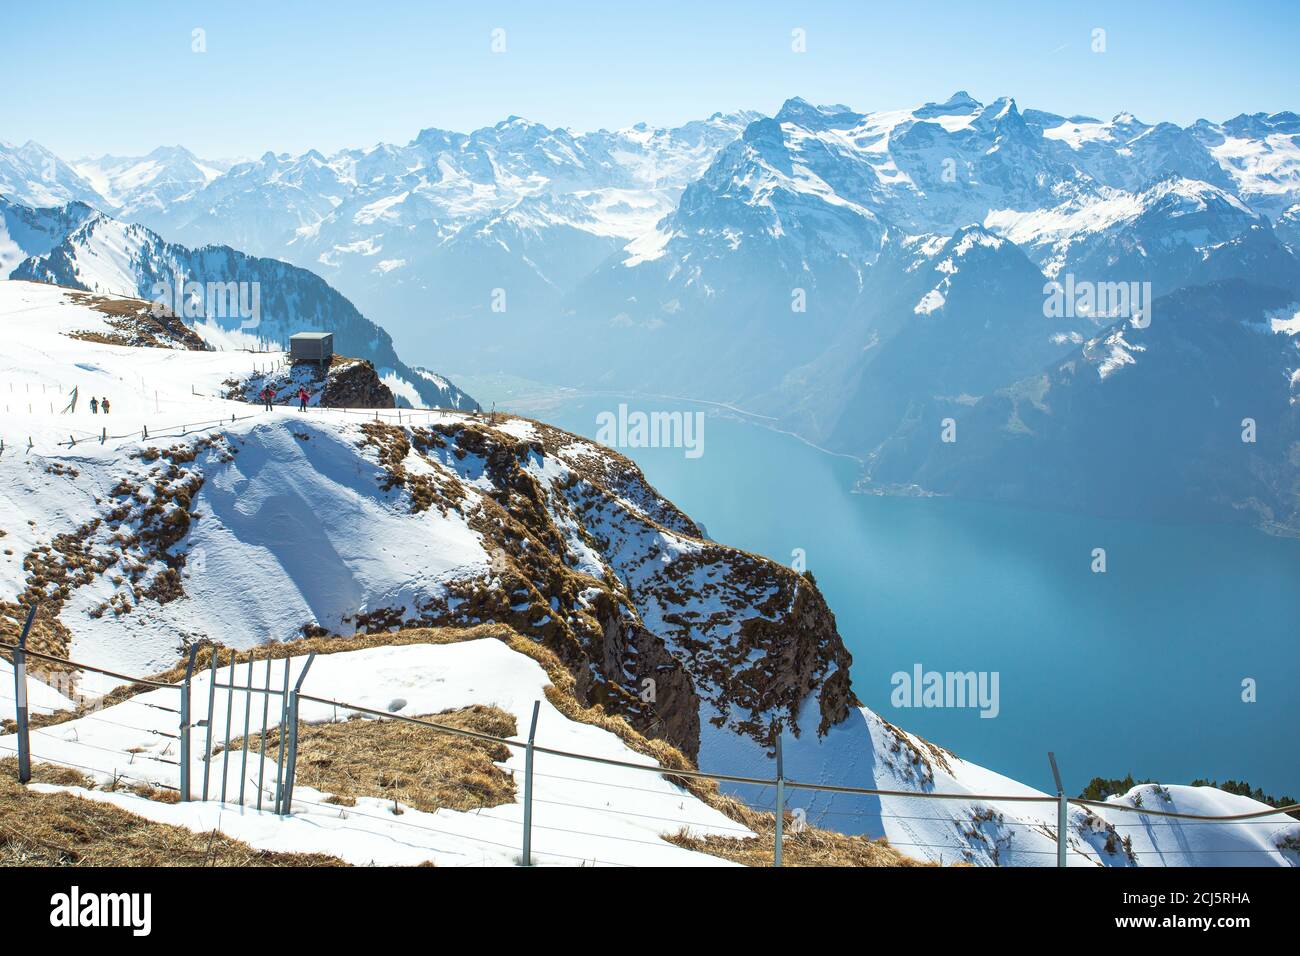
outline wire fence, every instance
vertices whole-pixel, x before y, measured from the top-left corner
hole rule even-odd
[[[130,441],[146,441],[159,438],[176,438],[207,431],[258,417],[256,413],[241,415],[233,413],[229,416],[199,421],[150,426],[147,421],[141,422],[140,427],[122,431],[111,431],[108,424],[102,425],[98,432],[66,424],[58,430],[67,439],[59,438],[54,442],[55,447],[74,448],[84,444]],[[371,420],[407,424],[432,421],[436,417],[448,414],[458,414],[488,417],[490,413],[469,409],[421,407],[382,409],[323,408],[318,405],[309,405],[307,412],[327,411]],[[57,415],[68,395],[59,395],[54,401],[47,398],[4,405],[4,411],[9,414],[12,408],[26,408],[28,413]],[[0,458],[8,452],[19,451],[30,453],[38,447],[34,435],[18,436],[16,441],[12,435],[7,438],[0,435]],[[297,399],[276,407],[297,409]],[[114,416],[115,421],[127,416]]]
[[[256,417],[255,415],[238,415],[232,414],[227,418],[212,419],[198,422],[156,427],[151,431],[146,423],[139,429],[118,434],[110,434],[105,426],[98,435],[91,432],[73,430],[69,431],[69,440],[56,442],[57,446],[70,448],[89,442],[97,442],[104,445],[107,441],[132,440],[148,440],[153,438],[180,437],[220,427]]]
[[[790,805],[789,791],[858,797],[872,801],[872,810],[825,807],[817,818],[842,821],[834,830],[853,832],[890,823],[889,847],[953,863],[980,854],[996,863],[1008,855],[1067,863],[1067,849],[1095,864],[1104,851],[1087,839],[1091,835],[1131,861],[1183,865],[1246,854],[1282,854],[1281,847],[1133,847],[1120,830],[1255,826],[1279,826],[1278,815],[1300,809],[1298,805],[1227,815],[1206,815],[1046,794],[950,793],[834,785],[785,777],[779,734],[775,736],[775,778],[711,772],[545,746],[536,740],[539,701],[526,737],[507,737],[304,691],[316,653],[297,658],[226,651],[208,644],[206,666],[196,669],[200,645],[191,646],[180,682],[135,677],[26,648],[34,608],[16,645],[0,643],[14,660],[14,693],[17,733],[0,750],[17,755],[19,781],[31,781],[31,760],[67,767],[149,795],[161,789],[179,802],[207,800],[298,820],[303,813],[332,827],[411,843],[414,852],[437,851],[441,865],[476,865],[502,859],[524,865],[550,861],[599,865],[680,863],[683,848],[727,856],[754,863],[753,840],[771,841],[770,864],[782,865],[787,850],[799,851],[810,828],[806,809]],[[369,755],[387,796],[363,792],[341,799],[325,785],[296,786],[304,728],[359,720],[391,721],[491,748],[506,748],[512,759],[493,759],[493,767],[513,780],[518,798],[481,806],[461,818],[418,808],[402,766],[385,766],[380,755]],[[58,707],[29,704],[26,669],[29,659],[130,683],[130,693],[109,695],[107,708],[79,708],[68,721],[55,722]],[[752,816],[726,816],[690,783],[730,784],[730,799]],[[989,804],[1055,806],[1058,820],[1008,819]],[[308,768],[317,778],[340,757],[311,737]],[[984,808],[971,815],[932,812],[953,801]],[[1136,814],[1139,821],[1110,823],[1091,810]],[[952,825],[950,842],[939,842],[923,824]],[[1045,837],[1035,846],[1015,846],[1016,835]],[[1069,807],[1084,810],[1083,819],[1069,824]],[[30,710],[52,718],[33,728]],[[734,796],[741,789],[757,792],[745,801]],[[1292,833],[1289,846],[1300,851],[1300,837]],[[310,722],[299,717],[303,707],[312,708]]]

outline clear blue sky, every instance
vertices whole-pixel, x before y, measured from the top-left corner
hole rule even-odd
[[[176,142],[212,158],[409,141],[424,126],[469,130],[514,115],[581,130],[645,122],[668,125],[743,106],[771,113],[790,95],[866,110],[912,106],[964,88],[981,100],[1012,94],[1021,106],[1108,117],[1126,108],[1146,120],[1223,119],[1241,112],[1300,110],[1300,17],[1295,0],[1231,3],[1092,0],[1086,3],[920,2],[726,2],[659,0],[624,5],[612,2],[459,3],[419,2],[133,2],[129,0],[0,0],[0,141],[37,140],[67,158],[106,152],[131,155]],[[791,30],[806,30],[807,53],[791,52]],[[1106,53],[1091,53],[1092,29],[1106,30]],[[491,53],[492,29],[505,29],[506,53]],[[207,52],[191,52],[193,29],[205,30]]]

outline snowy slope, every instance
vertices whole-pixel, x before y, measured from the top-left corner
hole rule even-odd
[[[43,255],[63,241],[64,237],[95,213],[88,205],[76,202],[63,206],[34,208],[10,201],[0,195],[0,278],[6,278],[24,259],[34,255]]]
[[[786,790],[794,805],[805,807],[810,824],[886,836],[898,851],[917,858],[946,863],[965,861],[981,865],[1056,866],[1056,803],[975,799],[980,795],[1045,797],[1049,795],[970,762],[888,723],[867,708],[859,708],[822,738],[785,748],[785,773],[792,779],[903,791],[968,794],[968,799],[937,800],[903,796],[871,797]],[[1247,823],[1227,824],[1172,820],[1108,808],[1070,806],[1067,865],[1072,866],[1300,866],[1294,839],[1300,835],[1300,821],[1279,813]],[[1210,815],[1250,813],[1268,809],[1255,801],[1209,788],[1144,785],[1110,801],[1115,807],[1141,805],[1152,809]],[[738,750],[726,764],[734,773],[770,773],[770,765],[761,752],[734,738],[729,744]],[[747,795],[770,806],[771,792]],[[1290,837],[1292,849],[1279,850],[1278,841]]]
[[[58,688],[29,675],[27,683],[27,705],[29,715],[46,715],[75,708],[75,702]],[[13,664],[0,657],[0,721],[16,719],[16,706]]]
[[[264,850],[325,853],[357,865],[414,865],[430,861],[438,866],[512,865],[519,859],[523,786],[517,786],[515,803],[467,812],[442,809],[432,813],[406,806],[394,816],[392,800],[360,797],[349,808],[327,803],[328,795],[303,785],[295,788],[293,815],[288,821],[252,808],[260,781],[275,780],[274,760],[251,753],[246,767],[233,761],[227,779],[229,803],[164,804],[126,793],[67,788],[83,797],[109,802],[142,816],[204,832],[217,829]],[[414,717],[477,704],[497,706],[514,717],[517,727],[528,728],[534,701],[541,701],[536,740],[543,746],[638,764],[654,765],[606,730],[569,720],[544,697],[549,678],[536,662],[489,638],[459,644],[382,647],[318,656],[303,686],[307,694],[382,710],[401,700],[397,713]],[[537,754],[534,768],[533,851],[540,865],[728,865],[725,861],[675,847],[659,838],[685,828],[692,835],[748,836],[748,830],[657,774]],[[33,755],[84,768],[101,783],[115,778],[177,787],[176,742],[152,731],[174,734],[175,692],[161,689],[32,734]],[[304,702],[299,715],[307,724],[340,720],[332,706]],[[191,776],[197,788],[203,777],[205,728],[198,727]],[[306,659],[299,657],[273,664],[272,686],[280,686],[286,666],[295,681]],[[522,782],[524,750],[512,747],[509,759],[497,764]],[[233,697],[232,737],[241,736],[245,693]],[[210,676],[204,671],[193,680],[194,700],[206,700]],[[226,740],[225,711],[217,707],[212,739]],[[0,737],[0,756],[16,748],[14,736]],[[242,808],[233,799],[242,786],[247,798]],[[222,774],[217,760],[213,785]]]
[[[0,524],[20,546],[74,529],[85,520],[93,498],[106,495],[121,478],[147,488],[154,484],[155,463],[129,457],[134,448],[96,442],[104,426],[114,435],[147,427],[155,434],[167,434],[166,426],[246,417],[231,427],[247,444],[239,466],[206,486],[198,503],[223,520],[197,529],[190,547],[203,555],[209,570],[192,581],[197,601],[161,605],[126,622],[113,613],[87,619],[87,629],[77,632],[93,662],[111,663],[137,671],[154,669],[175,658],[177,634],[224,631],[229,642],[245,647],[272,633],[292,633],[307,620],[334,621],[372,600],[396,601],[458,569],[486,567],[486,555],[462,523],[443,522],[431,529],[394,515],[359,489],[374,484],[375,467],[361,471],[352,440],[315,422],[301,424],[316,442],[296,438],[292,429],[247,419],[258,406],[218,399],[228,382],[248,376],[254,360],[271,365],[285,357],[277,352],[251,356],[222,352],[188,352],[179,363],[175,352],[83,342],[68,333],[113,333],[104,316],[88,306],[70,305],[66,289],[11,280],[0,284],[0,304],[12,345],[0,362],[0,375],[25,396],[39,392],[42,401],[7,404],[5,436],[11,450],[30,437],[43,449],[72,437],[85,442],[59,458],[69,473],[54,475],[15,455],[0,462]],[[240,493],[250,474],[260,474],[277,514],[275,525],[259,524],[260,497]],[[120,591],[111,580],[78,591],[73,605],[87,614]],[[357,525],[318,527],[312,510],[328,501]],[[241,613],[249,589],[282,592],[281,599]],[[110,396],[112,415],[93,415],[87,405],[92,396]],[[7,584],[21,571],[17,549],[1,566]],[[230,529],[249,538],[253,553],[228,548]],[[29,532],[24,514],[45,512],[52,520]],[[81,394],[76,413],[60,414],[75,386]],[[266,553],[272,544],[283,549],[277,557]],[[359,591],[353,580],[369,581],[368,589]],[[105,471],[99,483],[90,477],[100,467]],[[287,407],[270,415],[291,415]]]
[[[1053,278],[1065,272],[1076,272],[1093,279],[1139,275],[1167,291],[1188,280],[1210,251],[1259,225],[1261,218],[1232,193],[1208,183],[1170,175],[1135,194],[1105,188],[1098,196],[1085,199],[1073,198],[1053,208],[1026,212],[998,209],[990,210],[984,223],[1026,249],[1042,265],[1045,275]]]
[[[1199,121],[1190,129],[1230,177],[1242,198],[1264,213],[1275,216],[1295,203],[1300,193],[1300,118],[1293,112],[1244,114],[1220,124]]]

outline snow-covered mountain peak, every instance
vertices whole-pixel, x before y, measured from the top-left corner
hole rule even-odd
[[[1006,240],[990,231],[980,224],[972,224],[963,227],[955,232],[940,254],[946,253],[958,258],[965,258],[972,250],[983,249],[1000,250],[1007,245]]]
[[[229,169],[229,165],[216,161],[202,160],[182,146],[159,146],[144,157],[122,157],[109,155],[79,160],[73,166],[111,205],[105,211],[115,211],[125,218],[138,220],[165,209],[207,185]]]
[[[75,168],[35,141],[29,140],[20,147],[0,146],[0,195],[35,208],[59,206],[71,201],[81,201],[100,208],[108,207],[110,203]]]
[[[841,127],[855,123],[861,119],[861,115],[841,104],[814,105],[800,96],[787,99],[774,117],[777,123],[792,123],[810,128],[829,127]]]
[[[998,98],[979,111],[980,119],[991,123],[1010,118],[1020,119],[1020,113],[1014,98],[1009,96],[1003,96]]]
[[[1230,210],[1257,222],[1260,216],[1254,212],[1240,199],[1221,187],[1200,180],[1190,179],[1175,172],[1168,172],[1155,181],[1138,196],[1138,204],[1146,209],[1160,208],[1164,204],[1172,213],[1181,215],[1191,212],[1203,212],[1214,209],[1225,211]]]
[[[969,95],[965,90],[959,90],[942,103],[930,102],[912,111],[912,115],[920,119],[924,119],[940,116],[948,116],[971,115],[983,109],[983,104]]]

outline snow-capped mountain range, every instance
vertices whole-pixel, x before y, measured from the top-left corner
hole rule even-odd
[[[72,161],[72,168],[110,204],[119,217],[131,222],[142,222],[153,212],[162,212],[178,201],[207,185],[230,169],[232,162],[200,160],[182,146],[163,147],[156,149],[145,157],[117,157],[108,155]]]
[[[743,110],[668,129],[638,126],[579,134],[514,117],[467,134],[429,128],[404,145],[276,155],[235,163],[198,159],[180,147],[161,148],[141,158],[104,157],[65,163],[38,146],[0,147],[0,192],[29,206],[80,200],[187,245],[222,244],[315,270],[368,312],[386,315],[397,340],[431,348],[430,325],[492,315],[492,290],[506,290],[507,314],[557,316],[593,308],[588,291],[611,284],[639,307],[626,318],[654,327],[688,317],[695,298],[726,301],[738,279],[724,270],[739,256],[826,291],[842,309],[846,292],[878,255],[885,232],[946,235],[977,223],[1025,248],[1049,274],[1088,264],[1097,237],[1150,227],[1167,244],[1204,250],[1266,217],[1293,228],[1300,196],[1300,118],[1291,113],[1243,115],[1222,123],[1147,124],[1124,112],[1107,121],[1019,108],[1006,96],[986,105],[960,91],[941,104],[869,113],[792,98],[771,118]],[[644,272],[653,264],[655,295],[646,301]],[[438,316],[417,302],[437,295]]]
[[[65,163],[34,142],[19,148],[0,143],[0,192],[30,206],[81,200],[192,246],[219,242],[314,269],[324,266],[351,276],[411,270],[410,248],[454,244],[505,226],[568,227],[622,241],[625,263],[636,264],[671,253],[665,246],[703,224],[740,239],[743,223],[718,222],[748,206],[758,233],[778,227],[793,240],[801,214],[842,224],[844,235],[824,240],[869,263],[881,222],[915,235],[983,223],[1023,245],[1051,234],[1104,231],[1114,221],[1131,217],[1153,201],[1141,196],[1155,181],[1174,176],[1238,197],[1244,210],[1279,220],[1300,201],[1300,118],[1292,113],[1243,115],[1222,123],[1147,124],[1124,112],[1109,121],[1020,109],[1010,97],[984,105],[960,91],[946,101],[908,110],[862,113],[792,98],[771,119],[744,110],[666,130],[644,126],[579,134],[514,117],[468,134],[430,128],[406,144],[344,150],[327,157],[314,150],[235,163],[199,159],[180,147],[163,147],[140,159],[107,156]],[[678,211],[678,198],[694,183],[696,196]],[[731,204],[715,210],[705,194]]]
[[[1300,290],[1300,116],[1290,112],[1242,115],[1221,122],[1147,123],[1123,111],[1109,120],[1021,108],[1008,96],[986,104],[960,92],[917,108],[871,112],[791,98],[772,116],[736,111],[668,130],[643,126],[582,134],[514,118],[468,133],[423,129],[408,144],[263,157],[228,167],[161,150],[144,159],[62,163],[34,145],[0,148],[0,191],[33,202],[87,197],[102,210],[135,218],[173,243],[223,243],[315,271],[385,327],[410,359],[466,372],[502,372],[565,384],[641,389],[727,402],[764,415],[833,450],[876,462],[920,407],[944,400],[964,409],[997,389],[1040,375],[1087,342],[1106,338],[1161,297],[1214,281],[1280,289],[1284,299]],[[1122,302],[1070,301],[1061,315],[1049,310],[1051,281],[1125,296]],[[1283,368],[1293,368],[1291,332],[1274,340]],[[1283,473],[1295,467],[1288,449],[1272,445],[1268,453]],[[1290,400],[1291,382],[1279,378],[1272,397]],[[1140,356],[1121,373],[1144,378]],[[892,472],[889,486],[923,483]],[[1117,449],[1092,448],[1098,462]]]

